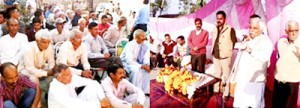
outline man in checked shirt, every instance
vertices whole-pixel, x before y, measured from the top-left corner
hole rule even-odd
[[[39,99],[40,101],[41,94],[39,86],[32,82],[24,76],[20,75],[18,75],[17,69],[15,65],[11,63],[5,63],[0,66],[1,79],[0,84],[0,108],[31,108],[37,108],[38,104]]]

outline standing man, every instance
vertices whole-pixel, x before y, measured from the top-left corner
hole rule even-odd
[[[278,52],[279,60],[277,61],[276,68],[276,72],[275,76],[274,87],[272,107],[275,108],[297,108],[298,90],[300,78],[299,77],[300,64],[299,60],[300,56],[299,48],[300,49],[298,36],[299,32],[299,23],[296,21],[290,20],[286,25],[286,29],[287,37],[286,37],[279,39],[278,44]]]
[[[233,53],[233,49],[235,44],[237,41],[235,30],[230,26],[226,24],[225,23],[226,19],[226,15],[224,11],[218,11],[216,14],[217,25],[213,32],[213,37],[212,48],[213,48],[212,52],[214,68],[214,76],[220,78],[222,78],[222,84],[220,85],[219,83],[215,84],[214,89],[215,92],[219,92],[220,91],[219,88],[220,86],[224,86],[226,83],[230,74],[230,68],[231,58]]]
[[[131,31],[131,34],[129,36],[129,41],[133,40],[133,34],[135,30],[140,29],[141,29],[146,32],[147,30],[147,26],[150,20],[150,9],[149,0],[144,0],[143,2],[144,6],[140,9],[138,14],[130,31]]]
[[[208,32],[206,30],[202,29],[202,20],[200,18],[196,18],[195,21],[196,30],[192,30],[188,38],[188,45],[191,50],[191,58],[192,70],[195,71],[202,73],[206,72],[205,71],[206,52],[206,46],[208,43]]]
[[[236,81],[236,85],[234,93],[234,100],[233,107],[246,108],[244,107],[260,108],[264,108],[265,106],[264,94],[267,71],[268,65],[273,49],[273,45],[271,41],[267,35],[262,33],[265,27],[264,23],[259,19],[258,18],[254,18],[250,20],[249,33],[250,40],[244,43],[245,49],[242,50],[241,55],[239,62],[237,66]]]

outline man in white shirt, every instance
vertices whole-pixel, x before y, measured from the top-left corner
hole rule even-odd
[[[70,66],[70,68],[74,74],[83,76],[84,77],[88,78],[92,78],[92,74],[90,70],[90,64],[89,64],[86,50],[87,50],[85,45],[83,44],[82,43],[82,36],[80,31],[76,29],[75,29],[70,32],[70,40],[63,43],[60,48],[59,51],[57,59],[57,63],[65,64],[68,66]]]
[[[87,29],[86,24],[87,22],[85,18],[80,18],[78,21],[78,30],[82,32],[81,33],[83,37],[84,40],[84,36],[85,37],[89,34],[88,27]]]
[[[44,29],[41,29],[43,30],[39,30],[35,35],[36,39],[36,41],[34,41],[29,44],[28,45],[24,51],[24,54],[20,61],[18,68],[21,74],[25,75],[26,76],[32,81],[38,85],[39,85],[39,78],[50,76],[54,75],[53,74],[50,70],[52,69],[55,64],[54,58],[53,55],[53,50],[51,45],[50,44],[50,34],[48,30]]]
[[[300,64],[299,60],[300,56],[300,42],[299,44],[300,40],[298,37],[299,33],[299,24],[297,21],[291,20],[286,24],[286,29],[285,29],[287,36],[284,37],[279,39],[277,45],[279,58],[276,65],[275,77],[274,82],[274,86],[273,99],[272,104],[273,108],[277,107],[278,108],[296,108],[297,106],[298,95],[300,76],[299,72],[300,68]]]
[[[161,46],[157,40],[155,40],[151,37],[153,36],[150,36],[150,42],[149,40],[150,46],[150,65],[151,69],[156,67],[158,63],[158,58],[160,50],[160,46]]]
[[[65,30],[64,27],[64,26],[66,22],[64,19],[59,17],[59,19],[58,17],[55,21],[56,27],[57,28],[50,31],[51,37],[51,41],[52,45],[54,45],[59,42],[63,41],[67,41],[69,39],[68,34],[69,36],[68,31],[69,30]]]
[[[182,57],[188,55],[189,55],[189,48],[187,42],[185,42],[185,40],[184,36],[180,35],[182,36],[178,36],[177,39],[177,43],[175,47],[175,56],[178,55],[176,56],[181,56]]]
[[[149,57],[150,59],[149,46],[146,46],[148,45],[143,42],[146,38],[145,33],[143,30],[139,29],[134,32],[135,40],[133,40],[126,44],[126,45],[120,57],[125,67],[125,70],[130,73],[130,75],[129,80],[136,86],[144,91],[144,93],[149,94],[150,92],[150,66],[150,62]]]
[[[124,69],[120,66],[116,64],[112,64],[107,67],[107,73],[109,77],[107,77],[102,81],[102,85],[105,92],[106,97],[107,96],[111,103],[112,107],[117,108],[142,108],[145,100],[145,95],[143,91],[139,88],[138,88],[128,81],[129,80],[124,79]],[[129,95],[128,94],[125,98],[125,94],[128,93]]]
[[[18,20],[13,18],[10,18],[7,22],[9,33],[10,34],[5,35],[1,38],[0,39],[0,64],[7,62],[10,62],[16,65],[18,65],[20,59],[22,55],[21,56],[21,52],[22,48],[28,44],[28,39],[26,35],[18,32],[19,26]]]
[[[124,26],[126,25],[127,21],[126,17],[122,16],[123,17],[120,17],[116,26],[111,26],[105,34],[104,37],[105,42],[107,46],[108,47],[111,54],[115,54],[115,47],[117,42],[123,38],[125,38],[125,30]]]
[[[109,108],[110,104],[109,100],[105,97],[104,91],[99,83],[93,80],[85,78],[80,77],[72,74],[70,68],[64,64],[60,64],[55,66],[52,70],[55,78],[53,80],[50,84],[48,99],[48,107],[51,108],[101,108],[99,107],[105,108]],[[84,89],[80,92],[76,91],[75,89],[79,87]]]
[[[250,20],[249,32],[250,40],[244,43],[245,47],[245,48],[241,53],[241,55],[236,68],[236,85],[234,93],[234,100],[233,107],[244,107],[261,108],[265,107],[264,98],[265,85],[268,65],[273,49],[273,45],[271,41],[267,35],[262,33],[265,27],[264,23],[259,19],[258,18],[254,18]]]
[[[90,34],[86,36],[85,40],[84,41],[85,45],[87,46],[88,60],[91,65],[91,67],[96,67],[96,68],[100,67],[104,68],[108,66],[111,63],[116,63],[122,66],[122,62],[121,62],[120,58],[116,57],[111,57],[109,52],[108,48],[107,48],[105,43],[101,36],[98,35],[98,24],[94,22],[93,22],[89,24],[88,27]]]

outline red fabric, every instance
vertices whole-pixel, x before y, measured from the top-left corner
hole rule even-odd
[[[3,108],[4,102],[6,100],[11,100],[16,105],[18,105],[19,101],[23,88],[24,87],[36,89],[36,87],[37,85],[29,80],[29,79],[24,76],[20,75],[15,87],[13,90],[7,87],[5,82],[3,81],[5,80],[1,80],[0,85],[0,108]]]
[[[99,31],[99,35],[102,36],[103,36],[103,35],[107,30],[110,26],[107,22],[107,24],[102,25],[104,24],[100,24],[98,25]]]
[[[190,34],[188,38],[188,45],[191,50],[191,54],[197,55],[200,54],[205,54],[206,52],[206,46],[208,43],[208,32],[206,30],[202,29],[201,30],[201,31],[199,35],[196,35],[196,30],[192,30],[190,33]],[[193,50],[194,47],[198,47],[198,50],[196,51]]]
[[[177,43],[176,42],[172,40],[172,43],[171,44],[167,44],[164,40],[164,42],[162,42],[162,44],[164,48],[164,54],[168,55],[169,54],[173,52],[173,48],[175,47]]]

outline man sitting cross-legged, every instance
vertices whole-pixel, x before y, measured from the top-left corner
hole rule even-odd
[[[50,84],[48,100],[48,107],[51,108],[101,108],[99,107],[105,108],[109,108],[110,104],[109,100],[105,97],[104,92],[100,84],[96,81],[90,79],[77,76],[72,74],[70,68],[67,66],[63,64],[58,64],[52,69],[55,78],[54,78]],[[74,89],[77,88],[83,88],[81,92],[77,90]]]
[[[124,69],[120,66],[116,64],[112,64],[107,67],[107,73],[109,77],[107,77],[102,81],[102,85],[104,89],[105,93],[105,94],[109,99],[111,101],[112,107],[117,108],[142,108],[145,100],[145,96],[143,92],[140,88],[138,88],[128,81],[129,80],[124,79]],[[130,94],[129,95],[125,97],[126,93]]]

